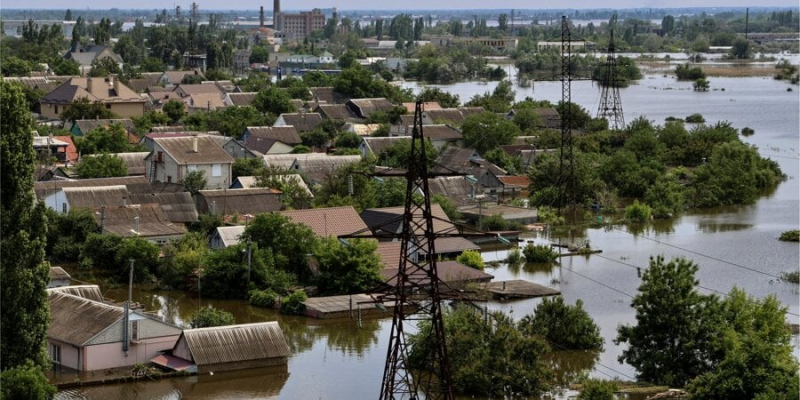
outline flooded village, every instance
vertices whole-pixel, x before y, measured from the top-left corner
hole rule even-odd
[[[276,0],[270,9],[217,12],[212,4],[160,11],[130,10],[56,10],[3,10],[2,155],[3,192],[2,357],[1,397],[75,399],[627,398],[750,398],[798,393],[800,222],[800,126],[798,9],[790,4],[769,9],[479,10],[373,12],[334,8],[296,11]],[[732,390],[727,379],[744,382]],[[741,358],[750,368],[732,367]]]

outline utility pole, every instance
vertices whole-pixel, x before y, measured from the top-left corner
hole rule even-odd
[[[134,264],[135,260],[131,259],[130,258],[129,279],[128,296],[127,300],[124,304],[124,313],[123,336],[123,350],[126,356],[129,349],[129,322],[130,320],[129,315],[130,311],[132,302],[132,290],[133,282]]]
[[[247,254],[248,270],[247,268],[248,276],[247,278],[248,286],[251,280],[251,263],[252,259],[251,254],[251,240],[248,236],[247,247]]]

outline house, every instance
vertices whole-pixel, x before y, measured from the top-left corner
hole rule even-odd
[[[503,175],[509,175],[506,171],[485,160],[473,149],[450,146],[444,148],[437,157],[436,166],[433,168],[434,172],[457,172],[472,177],[477,180],[479,191],[494,192],[502,185],[496,177]]]
[[[280,214],[286,216],[294,223],[303,224],[311,228],[314,233],[319,237],[338,236],[350,234],[361,231],[366,230],[367,226],[352,206],[344,206],[340,207],[322,208],[298,210],[281,211]]]
[[[269,178],[285,183],[290,183],[297,186],[300,190],[304,191],[307,197],[313,199],[313,194],[305,182],[299,174],[282,174],[280,175],[273,175]],[[249,189],[258,187],[258,179],[253,176],[240,176],[236,178],[231,186],[231,189]]]
[[[344,127],[345,131],[354,133],[357,135],[362,137],[371,136],[381,128],[383,124],[373,124],[351,123],[346,123]]]
[[[181,182],[188,173],[195,171],[203,171],[205,175],[207,188],[227,188],[231,181],[231,169],[234,159],[214,140],[207,136],[194,136],[190,137],[163,137],[153,139],[154,145],[153,151],[145,159],[148,169],[147,173],[150,181],[169,182]]]
[[[277,321],[192,329],[184,330],[169,354],[160,355],[152,358],[151,362],[162,367],[200,373],[225,371],[250,368],[287,365],[290,349]],[[178,364],[177,369],[169,366]]]
[[[85,98],[92,102],[99,102],[103,104],[113,113],[123,118],[140,117],[144,114],[144,106],[147,101],[117,79],[111,78],[91,78],[71,78],[47,94],[39,100],[42,117],[50,119],[60,119],[63,112],[67,110],[73,102]]]
[[[161,352],[173,348],[181,334],[181,329],[166,323],[152,316],[136,311],[126,310],[120,307],[56,291],[49,289],[48,293],[50,320],[47,331],[47,346],[50,359],[57,367],[73,369],[79,371],[92,371],[131,367],[133,365],[146,363]]]
[[[350,100],[338,92],[337,93],[333,87],[311,87],[309,89],[312,94],[312,99],[315,101],[324,102],[328,104],[343,104]]]
[[[183,84],[179,84],[172,90],[183,98],[193,94],[216,94],[220,96],[221,99],[224,94],[223,92],[214,82],[203,82],[205,83]]]
[[[111,155],[121,159],[127,168],[128,176],[135,176],[139,175],[144,176],[146,173],[146,166],[145,159],[150,152],[128,152],[126,153],[113,153]],[[93,157],[97,155],[88,155],[84,157]]]
[[[236,245],[240,242],[240,236],[245,232],[246,227],[242,225],[237,225],[233,226],[221,226],[216,228],[210,239],[210,249],[221,249]]]
[[[247,127],[242,136],[242,141],[250,144],[250,138],[258,138],[280,142],[287,146],[292,147],[301,144],[302,141],[295,126],[291,125],[287,126],[279,126]],[[263,154],[267,154],[269,153],[256,149]]]
[[[431,110],[438,110],[443,109],[438,102],[424,102],[422,106],[422,111]],[[403,107],[405,107],[408,113],[413,115],[416,110],[416,102],[408,102],[406,103],[402,103]]]
[[[247,215],[253,215],[278,211],[282,208],[280,198],[282,193],[278,190],[267,188],[254,188],[252,189],[233,189],[211,190],[199,190],[197,198],[197,206],[198,212],[224,216],[237,214],[242,216]]]
[[[170,222],[162,210],[159,204],[136,204],[132,205],[103,207],[95,211],[94,215],[103,233],[110,233],[125,237],[140,237],[157,244],[165,244],[174,239],[179,239],[187,232],[184,225]]]
[[[346,104],[349,109],[359,118],[367,119],[372,113],[379,112],[387,112],[395,108],[395,105],[385,98],[369,98],[365,99],[350,99]]]
[[[182,84],[183,80],[188,76],[197,76],[196,80],[201,81],[205,79],[203,73],[198,68],[193,70],[173,71],[166,71],[161,74],[158,83],[166,87],[173,87]]]
[[[509,175],[507,176],[497,176],[497,179],[501,182],[501,187],[497,192],[499,201],[503,201],[507,199],[515,199],[519,197],[524,198],[528,198],[528,190],[530,183],[528,176],[517,176]]]
[[[360,150],[363,158],[371,155],[377,158],[387,149],[399,143],[411,141],[409,137],[363,137],[358,149]]]
[[[475,186],[462,176],[447,176],[445,177],[428,178],[428,182],[429,192],[432,197],[439,195],[448,199],[457,205],[462,205],[474,203],[475,192]]]
[[[34,189],[37,199],[44,200],[47,196],[60,191],[64,188],[95,187],[116,186],[121,185],[125,187],[129,193],[153,193],[153,189],[147,179],[141,176],[136,176],[132,177],[95,178],[91,179],[62,179],[43,182],[34,182]]]
[[[501,149],[509,155],[513,157],[518,157],[521,159],[522,171],[527,171],[530,166],[533,165],[537,157],[547,153],[554,153],[558,149],[537,149],[535,145],[531,144],[516,144],[514,145],[508,145],[500,146]]]
[[[331,64],[335,62],[335,60],[334,55],[327,51],[323,51],[319,56],[319,63],[322,64]]]
[[[451,126],[443,124],[431,124],[429,125],[424,125],[422,129],[424,138],[429,139],[436,149],[440,150],[445,146],[449,144],[456,144],[463,139],[463,134],[457,129]],[[413,134],[413,124],[408,126],[400,125],[393,125],[390,130],[390,136],[402,136],[409,137]]]
[[[111,302],[104,298],[103,294],[98,285],[90,284],[84,285],[70,285],[46,289],[48,293],[58,293],[70,295],[106,304],[110,304]]]
[[[128,80],[128,86],[133,90],[139,93],[145,92],[149,88],[154,86],[158,86],[161,76],[164,74],[160,72],[146,72],[138,74],[141,77]]]
[[[307,153],[305,154],[266,154],[262,157],[265,163],[265,166],[284,170],[288,170],[294,163],[298,158],[320,157],[324,157],[326,154],[318,153]]]
[[[289,168],[291,170],[297,171],[305,175],[310,183],[317,184],[321,184],[334,173],[336,169],[352,164],[358,163],[362,159],[360,155],[350,155],[334,156],[325,154],[321,154],[317,156],[307,157],[297,157]]]
[[[107,206],[119,206],[127,204],[129,193],[125,185],[116,185],[114,186],[86,187],[64,187],[57,191],[55,191],[43,198],[45,206],[53,210],[57,213],[66,214],[72,209],[82,208],[85,209],[92,209]]]
[[[228,106],[238,106],[240,107],[245,106],[249,106],[255,98],[258,92],[244,92],[240,93],[225,93],[224,103]]]
[[[209,136],[214,140],[218,141],[221,146],[229,155],[235,159],[241,159],[260,158],[263,154],[257,153],[248,148],[246,144],[231,137],[217,136]]]
[[[163,193],[142,194],[130,193],[129,198],[131,204],[158,204],[160,207],[167,221],[177,224],[198,222],[199,218],[193,198],[188,192],[161,192]]]
[[[62,268],[57,266],[55,267],[50,267],[49,276],[49,282],[46,288],[51,288],[67,286],[71,285],[71,276]]]
[[[297,131],[301,133],[304,132],[308,132],[314,130],[323,120],[319,113],[308,113],[302,112],[300,113],[287,113],[281,114],[273,125],[274,127],[289,126],[294,126]]]
[[[153,127],[153,133],[145,134],[138,143],[151,152],[155,147],[155,140],[161,138],[187,137],[198,136],[198,137],[207,136],[215,137],[220,136],[219,132],[215,131],[202,132],[198,131],[188,131],[179,126],[172,130],[173,127]],[[216,143],[221,146],[220,142]]]
[[[186,106],[187,113],[200,112],[210,112],[218,109],[222,109],[226,107],[224,100],[224,94],[220,93],[191,93],[182,98]]]
[[[248,49],[241,49],[235,51],[233,55],[233,72],[239,76],[245,76],[250,64],[249,60],[252,52],[252,50]]]
[[[76,43],[64,56],[65,59],[72,60],[78,63],[83,74],[91,69],[91,65],[95,60],[112,59],[121,69],[124,61],[119,55],[113,52],[112,47],[107,45],[98,45],[90,44],[85,46],[81,46],[80,43]]]
[[[425,110],[422,115],[423,124],[427,125],[438,124],[447,124],[460,126],[468,116],[484,112],[483,107],[459,107],[457,108],[444,108],[437,110]]]
[[[456,261],[437,261],[437,275],[440,280],[448,285],[474,283],[487,283],[495,277],[478,269],[466,266]],[[427,286],[430,282],[430,278],[425,271],[418,270],[410,273],[407,278],[410,285],[418,286]],[[398,281],[398,267],[391,268],[387,267],[380,272],[388,285],[396,286]],[[448,288],[443,288],[443,290],[452,289],[452,287]]]
[[[459,207],[459,211],[464,218],[471,223],[478,225],[483,217],[500,215],[504,220],[517,222],[523,224],[531,224],[537,222],[538,214],[536,208],[528,208],[494,204],[476,204],[468,206]]]
[[[99,128],[106,128],[114,124],[120,124],[127,133],[135,135],[136,129],[134,122],[128,118],[123,119],[102,119],[82,120],[78,120],[74,122],[70,130],[71,135],[82,137],[92,130]],[[136,137],[137,141],[138,137]]]
[[[58,139],[52,136],[34,136],[32,145],[37,154],[39,160],[47,160],[51,157],[54,157],[62,162],[66,161],[68,152],[69,143]]]
[[[314,110],[314,112],[318,113],[325,119],[329,119],[348,120],[359,119],[345,104],[336,104],[322,103],[317,106]]]

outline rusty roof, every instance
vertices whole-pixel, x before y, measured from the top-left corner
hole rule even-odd
[[[300,210],[283,211],[280,213],[290,218],[295,223],[303,224],[309,226],[316,235],[323,237],[331,235],[336,236],[349,234],[368,228],[352,206],[342,206],[344,207],[321,208]]]
[[[282,331],[277,322],[266,322],[184,330],[182,337],[178,340],[185,340],[188,346],[195,364],[199,366],[204,365],[238,362],[270,358],[288,357],[290,353],[289,348]]]
[[[68,294],[61,290],[48,289],[48,297],[50,309],[50,322],[47,332],[47,337],[63,342],[78,346],[82,345],[124,317],[124,312],[122,308]]]
[[[526,176],[497,176],[497,179],[506,186],[518,186],[522,187],[527,188],[530,184],[529,178]]]

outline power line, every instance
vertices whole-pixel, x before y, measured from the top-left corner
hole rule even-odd
[[[618,293],[626,296],[630,298],[634,298],[634,296],[624,292],[620,290],[605,284],[601,282],[587,276],[579,273],[570,268],[566,268],[570,271],[575,274],[591,281],[607,288]]]

